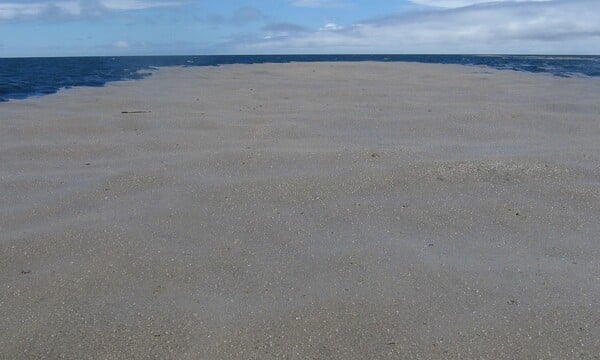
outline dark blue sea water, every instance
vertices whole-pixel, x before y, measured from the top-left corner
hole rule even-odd
[[[502,55],[492,56],[470,55],[258,55],[238,55],[234,56],[154,56],[132,57],[80,57],[58,58],[0,58],[0,102],[12,99],[22,99],[27,97],[53,93],[62,88],[77,86],[101,86],[110,81],[138,79],[148,75],[148,70],[162,66],[210,66],[227,64],[276,63],[326,61],[401,61],[448,64],[481,65],[497,69],[507,69],[530,72],[544,72],[559,76],[584,76],[595,77],[600,76],[600,56],[522,56]]]

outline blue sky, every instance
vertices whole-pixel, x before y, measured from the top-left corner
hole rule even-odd
[[[31,56],[206,54],[338,53],[490,53],[557,54],[600,54],[600,0],[539,0],[535,1],[437,0],[399,0],[393,1],[371,0],[269,0],[243,1],[173,0],[0,0],[0,57]]]

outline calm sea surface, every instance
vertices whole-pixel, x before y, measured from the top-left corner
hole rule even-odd
[[[234,56],[153,56],[131,57],[78,57],[56,58],[0,58],[0,102],[12,99],[18,99],[54,93],[60,89],[76,86],[101,86],[111,81],[134,79],[139,79],[149,75],[148,70],[163,66],[212,66],[226,64],[278,63],[293,62],[338,61],[380,61],[384,62],[401,61],[428,63],[455,64],[486,66],[497,69],[506,69],[529,72],[544,72],[559,76],[579,76],[596,77],[600,76],[600,56],[522,56],[500,55],[489,56],[473,55],[260,55],[238,55]]]

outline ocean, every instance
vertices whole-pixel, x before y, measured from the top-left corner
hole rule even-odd
[[[337,61],[380,61],[385,62],[402,61],[428,63],[457,64],[476,66],[486,66],[496,69],[507,69],[519,71],[543,73],[566,77],[577,76],[596,77],[600,76],[600,56],[482,55],[234,55],[232,56],[150,56],[128,57],[80,57],[48,58],[0,58],[0,102],[54,93],[63,88],[78,86],[102,86],[108,82],[121,80],[140,79],[150,74],[149,70],[165,66],[215,66],[227,64],[279,63],[294,62]]]

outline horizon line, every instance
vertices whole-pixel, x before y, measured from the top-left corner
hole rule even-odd
[[[251,56],[262,57],[285,56],[546,56],[567,57],[572,56],[593,57],[600,56],[600,54],[554,54],[532,53],[272,53],[268,54],[157,54],[135,55],[69,55],[63,56],[59,55],[41,56],[12,56],[0,57],[0,59],[20,59],[43,58],[117,58],[150,57],[244,57]]]

